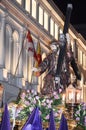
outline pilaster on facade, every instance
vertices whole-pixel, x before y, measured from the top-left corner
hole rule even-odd
[[[24,40],[25,38],[24,33],[24,29],[22,28],[19,33],[19,37],[18,50],[18,55],[17,64],[15,69],[15,73],[17,73],[17,76],[22,77],[23,74],[22,73],[23,68],[22,67],[22,61],[23,63],[22,59],[23,61],[22,56],[24,44]]]
[[[5,21],[6,17],[6,13],[3,13],[1,16],[1,25],[0,38],[1,39],[0,46],[0,65],[3,66],[4,66],[5,63],[4,58],[4,53],[5,55],[4,48],[4,44],[5,38],[4,40],[5,32],[5,24],[6,26]],[[2,57],[3,55],[3,59]]]

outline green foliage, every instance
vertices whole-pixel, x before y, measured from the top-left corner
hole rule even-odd
[[[59,105],[63,102],[60,101],[62,101],[61,96],[55,92],[52,93],[52,95],[43,96],[33,90],[29,91],[31,90],[27,90],[26,92],[22,92],[20,95],[20,98],[17,99],[19,99],[18,102],[17,100],[19,107],[20,105],[19,110],[21,106],[23,106],[22,108],[17,115],[16,119],[26,120],[31,113],[34,108],[34,107],[38,106],[40,108],[40,112],[43,122],[48,121],[49,119],[49,115],[51,108],[53,109],[54,113],[55,121],[59,121],[60,119],[61,110],[58,110],[57,107]]]
[[[76,108],[74,116],[77,123],[77,126],[81,126],[84,130],[86,130],[86,103],[81,103],[80,106],[79,104],[77,108]]]

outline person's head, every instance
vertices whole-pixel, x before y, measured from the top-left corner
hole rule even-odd
[[[58,41],[54,40],[53,39],[50,43],[50,49],[54,52],[58,51],[59,45],[58,46]]]

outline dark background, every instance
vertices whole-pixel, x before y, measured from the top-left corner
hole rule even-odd
[[[66,14],[67,4],[70,3],[73,5],[73,9],[71,15],[70,22],[79,33],[81,33],[81,34],[86,40],[86,7],[85,0],[53,0],[54,2],[62,12],[64,15]]]

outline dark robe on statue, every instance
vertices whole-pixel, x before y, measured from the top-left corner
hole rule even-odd
[[[69,69],[69,65],[66,63],[70,60],[65,59],[65,61],[63,65],[61,74],[61,78],[60,81],[61,79],[61,84],[63,85],[59,86],[59,89],[58,86],[59,85],[55,84],[55,79],[54,81],[56,70],[56,69],[58,61],[58,54],[55,52],[53,52],[49,54],[48,55],[41,63],[39,67],[41,71],[40,70],[40,74],[44,73],[47,69],[46,76],[44,78],[44,84],[42,90],[41,88],[41,93],[44,94],[50,94],[54,91],[58,91],[58,88],[59,90],[61,86],[62,91],[63,91],[68,83],[69,81],[70,83],[69,79],[70,75],[69,72],[66,71]],[[67,69],[65,72],[64,68]]]

